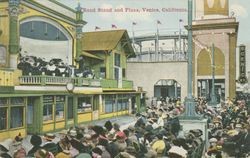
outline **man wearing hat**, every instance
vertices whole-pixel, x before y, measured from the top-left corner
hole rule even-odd
[[[163,139],[163,135],[160,133],[156,135],[157,139],[154,143],[153,141],[152,148],[158,153],[156,154],[160,157],[163,156],[163,153],[165,149],[165,143]]]
[[[29,150],[28,155],[29,156],[33,156],[36,151],[41,148],[42,140],[40,136],[36,135],[32,135],[30,141],[30,142],[33,146],[31,150]]]
[[[44,149],[47,151],[48,151],[55,155],[58,153],[58,149],[57,145],[53,142],[52,141],[55,137],[55,135],[51,133],[46,133],[44,136],[44,141],[45,141],[43,146],[41,147]]]

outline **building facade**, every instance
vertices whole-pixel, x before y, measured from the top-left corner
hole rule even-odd
[[[133,82],[128,80],[126,76],[126,59],[134,53],[129,40],[126,30],[114,31],[110,31],[106,32],[106,36],[117,36],[112,41],[115,45],[106,49],[93,52],[94,48],[106,43],[93,36],[88,36],[93,42],[90,50],[85,48],[89,46],[82,32],[82,28],[86,23],[82,18],[81,7],[79,6],[74,10],[56,1],[48,0],[38,0],[34,1],[22,0],[0,1],[1,14],[0,21],[0,120],[0,141],[9,138],[13,138],[20,133],[23,137],[30,133],[35,133],[40,134],[57,131],[94,120],[128,114],[133,110],[139,110],[145,92],[134,90]]]

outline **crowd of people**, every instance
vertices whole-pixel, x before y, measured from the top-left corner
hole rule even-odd
[[[109,119],[103,126],[95,125],[80,125],[54,134],[48,133],[43,136],[36,135],[32,135],[29,142],[33,148],[27,149],[22,143],[23,140],[20,133],[14,140],[9,139],[0,143],[0,155],[5,158],[11,157],[18,158],[28,157],[45,158],[135,158],[147,158],[166,157],[175,158],[198,157],[204,156],[208,157],[221,157],[230,156],[237,157],[246,156],[250,150],[250,116],[244,100],[240,100],[233,102],[228,99],[219,106],[215,107],[210,107],[204,98],[200,98],[195,101],[197,101],[196,112],[207,119],[208,133],[208,140],[209,144],[206,148],[205,141],[201,139],[204,132],[199,129],[195,129],[188,131],[183,131],[179,121],[179,115],[183,113],[185,109],[183,104],[179,101],[173,102],[167,102],[163,100],[147,107],[145,112],[136,113],[137,121],[126,128],[120,127],[119,123],[112,123]]]

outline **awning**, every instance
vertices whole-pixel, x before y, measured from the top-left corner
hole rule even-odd
[[[103,59],[102,58],[92,54],[85,51],[83,51],[82,50],[81,55],[86,56],[92,58],[98,59],[101,60],[105,60]]]

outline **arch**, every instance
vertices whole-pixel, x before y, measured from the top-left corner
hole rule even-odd
[[[27,22],[38,21],[46,22],[52,25],[57,28],[62,32],[63,32],[65,36],[66,36],[68,40],[73,39],[73,37],[69,31],[62,25],[56,21],[48,17],[40,16],[31,16],[20,20],[20,25]]]
[[[154,85],[154,97],[161,98],[159,97],[167,98],[165,97],[176,98],[181,98],[181,84],[176,81],[177,80],[171,79],[161,79],[157,81]]]
[[[20,20],[20,25],[30,22],[35,21],[44,22],[49,24],[58,29],[67,39],[68,40],[61,40],[63,41],[57,40],[51,40],[37,39],[21,36],[20,40],[22,40],[19,42],[23,44],[22,48],[25,47],[29,50],[36,51],[37,51],[37,55],[41,55],[44,58],[45,55],[47,58],[46,54],[53,53],[54,57],[60,57],[63,61],[69,65],[72,65],[73,61],[73,57],[74,45],[73,43],[74,39],[71,33],[62,25],[58,22],[48,17],[40,16],[29,16],[31,17],[27,17]],[[31,45],[34,43],[33,40],[35,41],[36,45],[37,48],[36,48],[29,48],[33,46],[27,46],[26,42],[27,43]],[[37,49],[40,47],[41,47],[45,48],[45,49]],[[47,45],[47,51],[45,54],[46,48]],[[58,51],[55,51],[55,49],[57,50],[58,47]],[[52,45],[53,42],[55,46]],[[41,44],[39,47],[39,43]],[[25,51],[24,49],[21,50]],[[61,41],[61,45],[60,43]]]
[[[203,49],[199,52],[197,59],[197,75],[200,76],[208,76],[212,75],[212,62],[211,57],[212,53],[207,51],[209,50]],[[215,47],[214,51],[215,67],[215,75],[225,75],[225,57],[223,53],[219,48]]]

